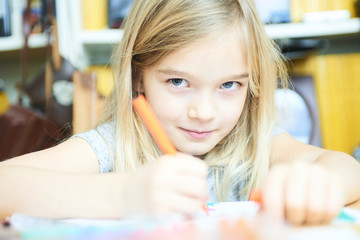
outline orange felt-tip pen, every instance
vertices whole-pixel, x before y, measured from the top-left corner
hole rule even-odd
[[[250,197],[249,200],[252,201],[256,202],[261,205],[262,205],[263,200],[262,199],[262,193],[260,189],[252,189],[250,193]]]
[[[134,107],[157,144],[164,154],[168,154],[172,155],[177,153],[176,149],[169,138],[166,133],[161,126],[156,116],[147,102],[143,95],[140,95],[134,99],[133,99],[132,103]],[[209,214],[208,207],[206,203],[203,204],[203,209],[208,216]]]
[[[139,95],[139,96],[135,98],[132,102],[135,109],[140,116],[145,125],[156,142],[157,144],[164,154],[175,154],[178,152],[177,151],[171,142],[171,141],[161,126],[156,116],[150,107],[145,98],[143,95]]]
[[[207,203],[203,203],[202,205],[203,209],[207,216],[209,216],[209,211]]]

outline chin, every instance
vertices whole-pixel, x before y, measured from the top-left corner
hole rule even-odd
[[[197,148],[195,149],[185,149],[182,151],[181,152],[191,155],[202,158],[210,151],[211,151],[212,148],[208,149],[210,148],[202,149]]]

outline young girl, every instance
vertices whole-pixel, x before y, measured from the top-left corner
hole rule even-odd
[[[284,85],[286,81],[285,65],[274,44],[266,35],[251,0],[161,0],[153,1],[135,0],[125,22],[123,38],[113,58],[116,75],[115,87],[108,98],[104,114],[96,129],[74,136],[55,147],[16,158],[0,163],[0,208],[1,218],[17,212],[38,216],[61,218],[77,217],[122,218],[137,215],[161,215],[173,213],[190,214],[200,211],[203,201],[234,201],[247,200],[252,188],[262,188],[264,209],[275,217],[297,224],[318,224],[330,221],[336,216],[343,205],[358,200],[360,193],[360,165],[351,157],[343,153],[330,151],[301,143],[275,127],[276,118],[274,102],[274,94],[279,78]],[[132,107],[131,100],[140,94],[144,94],[179,153],[175,155],[163,155],[139,117]]]

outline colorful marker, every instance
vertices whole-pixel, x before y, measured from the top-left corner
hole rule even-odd
[[[261,209],[263,208],[263,195],[261,190],[256,188],[255,188],[251,190],[249,198],[249,201],[252,201],[258,204],[260,210]]]
[[[163,153],[172,155],[177,153],[177,151],[171,142],[169,138],[161,126],[156,116],[150,107],[145,98],[143,95],[139,95],[137,98],[133,99],[133,105],[138,114],[139,114],[145,125]]]
[[[177,153],[176,149],[169,138],[166,133],[161,126],[156,116],[147,102],[143,95],[139,95],[139,96],[135,98],[132,102],[135,109],[140,116],[142,120],[157,144],[164,154],[168,154],[173,155]],[[207,203],[203,203],[203,208],[206,214],[209,215],[208,210]]]
[[[343,210],[343,212],[342,210],[336,219],[337,220],[343,221],[353,223],[357,222],[356,221],[356,219],[348,214]]]
[[[250,197],[249,200],[252,201],[256,202],[261,205],[262,205],[263,200],[262,199],[262,194],[261,190],[257,189],[252,189],[250,193]]]
[[[203,203],[202,208],[203,206],[203,209],[207,216],[209,216],[209,211],[207,203]]]

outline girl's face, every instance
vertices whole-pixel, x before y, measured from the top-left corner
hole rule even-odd
[[[141,89],[144,93],[148,102],[159,119],[161,124],[177,149],[181,152],[193,155],[202,155],[207,153],[232,130],[237,123],[243,109],[247,94],[248,86],[248,69],[238,33],[230,32],[219,36],[212,36],[173,52],[157,64],[146,69],[143,74]]]

